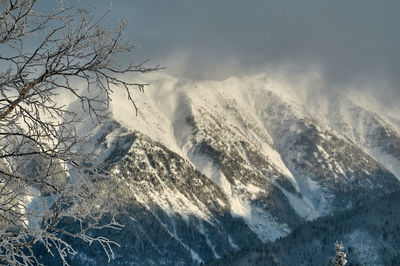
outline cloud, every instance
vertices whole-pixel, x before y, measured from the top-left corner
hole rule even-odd
[[[217,0],[188,1],[182,0],[150,1],[146,0],[120,0],[113,2],[111,16],[116,19],[122,17],[129,19],[127,37],[141,45],[134,51],[137,61],[151,59],[151,63],[165,65],[167,73],[177,76],[196,80],[209,79],[221,80],[233,76],[239,77],[267,71],[284,72],[291,76],[297,73],[309,73],[311,68],[319,72],[324,82],[309,86],[317,87],[324,85],[327,92],[352,90],[370,94],[384,102],[395,104],[400,100],[400,32],[397,27],[400,23],[400,0],[353,0],[323,1],[319,0],[285,1],[265,0],[267,1]],[[109,5],[106,1],[96,4],[96,10],[108,9]]]
[[[285,62],[304,64],[317,63],[325,66],[326,75],[330,82],[339,84],[371,77],[388,80],[398,85],[400,69],[399,56],[400,35],[396,25],[400,25],[400,1],[318,1],[314,0],[296,1],[247,1],[231,0],[209,1],[165,1],[165,3],[135,0],[130,5],[132,10],[137,10],[130,19],[135,28],[142,28],[137,38],[144,48],[148,43],[150,48],[143,51],[148,55],[157,50],[152,58],[157,61],[157,56],[163,57],[180,50],[190,49],[192,53],[190,63],[187,67],[194,70],[188,72],[211,72],[210,68],[220,69],[230,61],[239,61],[241,65],[237,71],[255,71],[263,65]]]

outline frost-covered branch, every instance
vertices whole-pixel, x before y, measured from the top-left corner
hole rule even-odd
[[[102,246],[110,259],[113,255],[112,246],[117,243],[102,237],[92,237],[89,232],[106,228],[120,229],[121,225],[115,221],[112,207],[115,201],[103,188],[105,182],[112,183],[104,166],[90,166],[95,154],[84,148],[87,137],[77,133],[76,126],[80,121],[79,110],[72,110],[57,101],[63,97],[80,103],[80,108],[94,120],[101,123],[107,116],[107,111],[113,90],[120,89],[125,91],[134,108],[137,108],[131,93],[132,88],[142,90],[149,84],[126,81],[126,75],[130,73],[143,73],[159,70],[159,66],[147,67],[146,62],[137,64],[131,59],[122,64],[120,58],[130,58],[134,46],[123,38],[126,25],[122,20],[116,28],[103,27],[103,17],[97,18],[90,14],[89,7],[80,7],[62,5],[47,14],[36,10],[38,0],[0,0],[0,206],[0,263],[16,265],[34,265],[38,263],[33,247],[38,244],[43,245],[47,251],[60,257],[67,265],[67,256],[76,252],[64,239],[65,235],[81,239],[89,244],[96,242]],[[72,223],[68,228],[64,226],[66,222]]]

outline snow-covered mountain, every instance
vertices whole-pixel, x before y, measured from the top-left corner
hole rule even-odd
[[[140,112],[136,118],[133,108],[122,94],[115,94],[112,107],[113,119],[94,127],[90,145],[98,150],[100,161],[114,163],[112,171],[121,184],[117,192],[122,201],[120,219],[126,226],[123,231],[107,233],[123,246],[116,250],[117,258],[112,263],[118,265],[189,265],[211,260],[251,246],[272,241],[285,236],[308,221],[342,210],[353,208],[368,200],[376,199],[400,188],[400,131],[393,119],[353,96],[338,94],[322,106],[302,100],[293,88],[271,80],[264,75],[215,81],[192,82],[158,75],[148,79],[152,85],[145,93],[134,95]],[[105,256],[82,250],[79,255],[71,259],[75,262],[95,264],[106,260]]]

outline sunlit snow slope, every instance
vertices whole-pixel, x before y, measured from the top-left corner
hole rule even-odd
[[[238,79],[232,78],[222,81],[185,82],[162,74],[148,77],[151,86],[143,93],[135,92],[134,97],[139,108],[138,117],[124,94],[114,93],[112,108],[113,120],[94,129],[98,137],[93,138],[95,148],[102,148],[98,157],[115,163],[113,172],[124,184],[121,190],[129,203],[122,218],[127,226],[121,236],[123,244],[118,254],[116,263],[134,262],[148,265],[171,264],[193,264],[219,257],[257,243],[272,241],[288,234],[309,220],[355,206],[369,199],[374,199],[400,188],[400,130],[385,115],[354,97],[342,94],[322,105],[306,104],[293,87],[261,75]]]
[[[211,81],[195,82],[178,80],[167,76],[157,76],[150,80],[152,86],[143,94],[137,94],[136,99],[140,108],[138,117],[132,116],[132,108],[127,104],[121,104],[124,100],[119,98],[113,107],[114,117],[130,129],[137,130],[160,142],[190,161],[194,166],[220,186],[234,204],[232,212],[247,218],[249,224],[258,219],[253,219],[248,200],[243,198],[243,190],[248,194],[257,193],[260,188],[252,178],[248,183],[240,181],[247,175],[235,172],[239,177],[233,178],[225,175],[223,157],[219,163],[212,154],[212,149],[230,157],[234,154],[243,161],[234,164],[245,171],[255,167],[254,157],[260,156],[259,174],[270,177],[269,183],[273,184],[283,193],[300,216],[309,219],[329,212],[335,205],[335,195],[339,192],[344,194],[353,193],[361,187],[375,189],[373,184],[378,176],[386,176],[378,183],[395,181],[393,175],[400,177],[400,136],[399,129],[365,99],[343,94],[339,94],[324,103],[307,105],[297,95],[293,86],[272,80],[263,74],[240,79],[232,78],[222,81]],[[345,203],[351,205],[355,199],[346,199]],[[255,152],[255,156],[249,156],[249,152]],[[272,178],[275,170],[278,177]],[[270,172],[262,173],[270,168]]]

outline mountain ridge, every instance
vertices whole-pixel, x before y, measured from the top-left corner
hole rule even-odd
[[[192,265],[222,257],[255,244],[267,243],[285,237],[312,220],[356,207],[366,201],[374,200],[400,189],[399,173],[396,168],[400,163],[400,152],[397,148],[400,142],[400,131],[384,116],[355,104],[353,100],[343,95],[330,105],[319,107],[324,110],[337,110],[337,112],[317,113],[289,88],[262,75],[242,79],[232,78],[222,81],[195,82],[178,80],[171,77],[153,77],[148,82],[154,85],[143,94],[134,94],[139,110],[137,118],[123,95],[115,95],[111,108],[112,118],[103,124],[91,126],[87,146],[96,148],[99,163],[113,162],[112,179],[119,183],[117,194],[121,201],[119,220],[126,225],[123,234],[110,231],[106,234],[124,246],[116,250],[117,258],[112,263],[117,265]],[[106,261],[100,256],[84,250],[82,243],[75,243],[80,249],[80,256],[71,257],[72,262],[94,264]],[[372,153],[373,149],[380,149],[381,153]],[[364,120],[356,121],[358,115]]]

